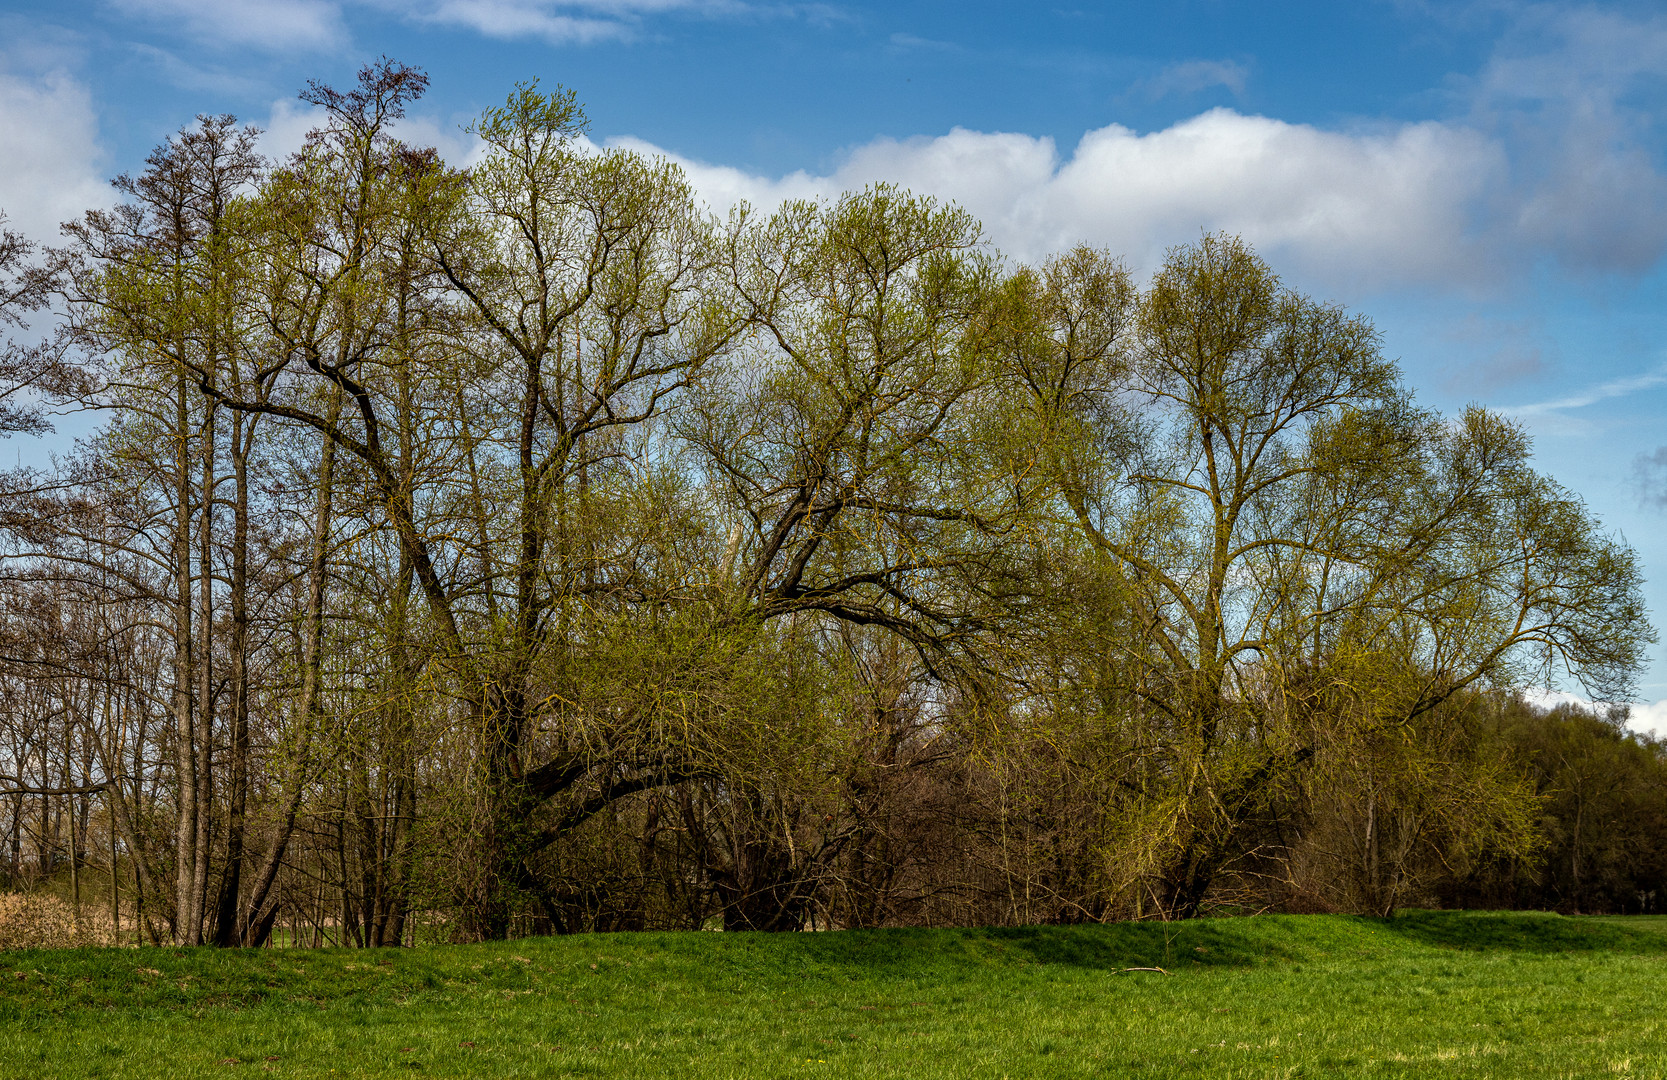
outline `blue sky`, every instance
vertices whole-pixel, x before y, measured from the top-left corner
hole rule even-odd
[[[55,223],[111,198],[107,182],[200,112],[231,112],[266,129],[271,153],[294,147],[310,120],[293,95],[310,78],[346,84],[360,65],[382,53],[428,69],[433,83],[406,134],[466,156],[459,125],[529,77],[572,86],[587,104],[596,141],[640,146],[678,159],[714,206],[833,192],[883,178],[958,200],[979,215],[1003,250],[1028,259],[1081,239],[1112,248],[1141,270],[1207,228],[1241,232],[1298,288],[1370,314],[1424,402],[1451,412],[1473,401],[1515,414],[1535,433],[1541,467],[1575,490],[1643,555],[1658,623],[1667,607],[1667,439],[1667,14],[1659,3],[1584,4],[1399,0],[1036,4],[683,0],[0,0],[0,208],[36,238],[52,240]],[[1667,733],[1667,657],[1658,646],[1637,724]]]

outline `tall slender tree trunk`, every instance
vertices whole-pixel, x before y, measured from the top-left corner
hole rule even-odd
[[[191,920],[195,879],[198,796],[196,741],[193,710],[192,569],[192,491],[187,388],[182,375],[177,388],[175,426],[175,485],[176,517],[173,540],[174,581],[174,681],[173,702],[176,761],[177,809],[173,931],[177,944],[198,944],[200,928],[194,928]]]
[[[68,833],[68,849],[71,880],[73,917],[78,930],[82,920],[79,857],[79,836],[77,828],[77,795],[65,794],[66,809],[65,816]],[[63,787],[67,790],[76,786],[76,780],[71,770],[74,758],[72,746],[73,730],[70,715],[66,713],[64,723],[64,734]]]
[[[230,646],[232,705],[228,794],[226,864],[216,910],[214,943],[222,947],[238,944],[242,936],[238,924],[239,898],[242,882],[247,801],[249,736],[248,633],[248,541],[249,519],[248,490],[248,458],[258,419],[235,411],[231,418],[232,462],[235,483],[230,594],[232,628]]]
[[[213,787],[214,692],[213,633],[214,603],[213,523],[216,492],[217,411],[211,402],[206,414],[200,448],[202,452],[198,555],[199,641],[197,660],[197,778],[198,786],[195,855],[193,870],[191,922],[194,945],[202,941],[211,850],[214,796]]]

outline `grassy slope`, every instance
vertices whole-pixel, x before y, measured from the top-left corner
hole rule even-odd
[[[249,953],[160,949],[0,953],[0,1077],[399,1076],[496,1077],[1094,1077],[1113,1076],[1310,1077],[1667,1077],[1667,919],[1571,919],[1539,915],[1408,913],[1389,921],[1309,916],[1070,928],[853,932],[772,936],[704,933],[609,935],[398,951],[270,950]],[[1174,976],[1117,969],[1158,964]]]

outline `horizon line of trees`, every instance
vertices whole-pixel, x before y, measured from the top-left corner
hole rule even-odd
[[[1294,292],[1240,239],[1215,234],[1174,250],[1144,286],[1111,254],[1081,246],[1033,267],[1004,260],[965,212],[882,184],[832,200],[711,216],[674,165],[629,151],[588,149],[575,95],[526,83],[469,127],[483,153],[468,170],[390,134],[428,78],[384,57],[344,91],[314,82],[302,95],[324,119],[291,158],[268,162],[232,116],[202,116],[115,184],[124,201],[65,225],[64,246],[40,253],[9,232],[0,243],[0,321],[51,308],[62,332],[0,362],[0,429],[37,434],[42,401],[104,410],[107,423],[50,468],[0,475],[0,872],[14,888],[70,879],[151,940],[229,946],[312,939],[367,946],[601,929],[721,925],[729,929],[1184,918],[1218,910],[1390,910],[1414,902],[1654,911],[1667,849],[1667,751],[1623,731],[1623,716],[1530,708],[1516,690],[1572,677],[1594,700],[1626,702],[1649,643],[1637,558],[1568,491],[1535,471],[1521,426],[1477,407],[1451,418],[1418,406],[1367,319]]]

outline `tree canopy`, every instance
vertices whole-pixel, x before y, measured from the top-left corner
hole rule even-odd
[[[1600,701],[1625,702],[1649,642],[1636,557],[1568,491],[1534,471],[1524,430],[1481,408],[1451,418],[1420,407],[1367,319],[1293,290],[1240,238],[1213,234],[1172,250],[1146,283],[1106,252],[1080,247],[1032,267],[1004,259],[965,211],[888,186],[714,217],[672,163],[589,145],[575,95],[524,83],[468,128],[480,150],[467,169],[397,138],[397,122],[428,85],[420,71],[383,59],[346,91],[314,83],[302,94],[325,118],[297,153],[273,163],[231,116],[203,116],[116,184],[122,204],[84,215],[44,261],[10,232],[0,244],[0,320],[55,304],[64,329],[47,346],[6,352],[0,425],[38,431],[41,399],[102,408],[108,422],[50,471],[11,474],[3,498],[1,795],[12,881],[96,865],[116,919],[181,943],[261,944],[278,931],[369,945],[656,924],[745,928],[1191,916],[1215,907],[1319,904],[1367,910],[1493,888],[1554,845],[1592,848],[1543,825],[1549,747],[1575,739],[1526,722],[1517,691],[1565,677]],[[1659,748],[1634,741],[1628,769],[1659,777]],[[1571,853],[1570,895],[1599,895]]]

